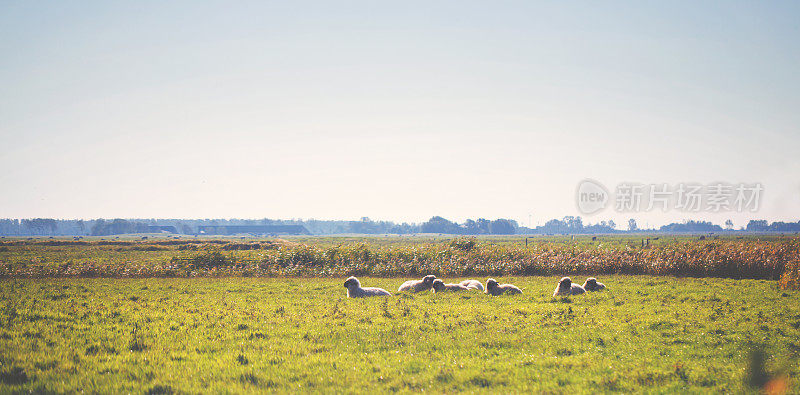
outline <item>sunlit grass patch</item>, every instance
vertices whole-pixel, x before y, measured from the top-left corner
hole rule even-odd
[[[0,391],[113,392],[165,393],[247,391],[469,391],[542,392],[578,390],[712,392],[749,390],[749,381],[778,384],[792,382],[798,373],[797,357],[800,352],[800,306],[797,292],[778,289],[774,281],[631,276],[601,276],[609,290],[566,298],[550,297],[558,277],[502,277],[524,289],[525,294],[493,297],[477,292],[445,294],[424,293],[383,298],[347,299],[340,279],[108,279],[0,280]],[[395,289],[404,279],[362,277],[364,285]],[[764,362],[756,372],[749,361],[755,346],[763,350]]]

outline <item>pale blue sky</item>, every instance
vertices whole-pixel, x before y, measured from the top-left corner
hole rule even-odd
[[[763,182],[765,189],[763,208],[756,214],[643,213],[633,216],[650,225],[690,218],[721,222],[730,217],[743,226],[749,217],[800,220],[800,39],[800,2],[395,2],[167,2],[0,2],[0,14],[0,217],[115,217],[204,218],[215,217],[353,219],[364,217],[417,222],[438,214],[452,219],[509,217],[525,224],[577,213],[574,196],[577,182],[590,177],[612,187],[620,182]],[[632,215],[606,211],[586,219],[589,223],[613,217],[619,223]]]

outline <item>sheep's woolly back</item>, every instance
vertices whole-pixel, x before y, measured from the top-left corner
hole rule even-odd
[[[520,294],[522,293],[521,289],[511,284],[499,284],[495,279],[489,278],[491,279],[487,279],[486,288],[486,293],[493,296],[497,296],[504,293],[511,294]]]
[[[385,290],[380,288],[370,287],[362,288],[358,279],[354,277],[350,277],[345,281],[344,285],[347,289],[347,294],[349,298],[369,297],[374,296],[392,296],[389,292]]]
[[[426,275],[423,279],[419,280],[410,280],[405,282],[398,288],[398,292],[410,292],[414,293],[419,292],[426,291],[431,289],[436,278],[435,276],[431,275]]]
[[[461,284],[449,283],[451,284],[445,284],[441,279],[437,279],[433,281],[432,291],[435,293],[439,292],[460,291],[467,291],[471,289]]]
[[[570,277],[563,277],[559,282],[554,291],[553,297],[560,296],[565,296],[576,295],[585,293],[585,289],[581,286],[576,284],[572,284]]]
[[[605,289],[605,285],[603,283],[597,282],[596,278],[592,277],[591,277],[587,279],[583,285],[583,288],[587,291],[598,291],[603,290]]]
[[[468,288],[477,290],[484,291],[484,287],[481,283],[480,281],[471,279],[469,280],[465,280],[460,283],[462,285]]]
[[[574,284],[571,285],[571,290],[570,290],[572,295],[577,295],[582,294],[586,292],[584,288],[580,285]]]

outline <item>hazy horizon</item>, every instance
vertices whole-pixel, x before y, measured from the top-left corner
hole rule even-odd
[[[0,4],[0,153],[0,218],[247,218],[349,220],[370,219],[420,223],[437,214],[450,220],[510,218],[527,227],[572,214],[592,223],[612,218],[621,229],[629,217],[648,227],[690,219],[721,224],[730,218],[738,229],[752,219],[795,222],[800,218],[800,111],[800,21],[800,2],[551,3],[407,2],[400,4],[299,2],[285,3],[243,2],[234,7],[224,2],[117,3],[89,2],[79,4],[21,2]],[[576,207],[576,188],[583,179],[594,179],[611,189],[621,183],[762,183],[764,191],[758,212],[682,212],[678,210],[622,213],[610,209],[584,216]]]
[[[358,218],[325,219],[315,218],[270,218],[266,217],[258,218],[251,217],[247,218],[218,217],[202,218],[179,218],[157,217],[113,217],[91,218],[66,218],[50,217],[42,219],[52,219],[60,221],[95,221],[100,220],[111,221],[120,219],[128,221],[252,221],[267,220],[271,221],[292,222],[326,221],[335,222],[359,222],[367,219],[374,222],[389,222],[397,224],[421,225],[434,217],[442,217],[436,215],[420,221],[403,221],[384,218],[379,219],[366,217]],[[640,230],[658,230],[663,224],[654,224],[646,221],[640,222],[633,216],[621,222],[615,221],[615,230],[628,231],[628,219],[635,219]],[[526,223],[516,220],[519,227],[534,228],[544,225],[548,220],[562,220],[569,216],[562,216],[543,220],[530,226]],[[609,220],[605,218],[589,218],[576,215],[582,218],[584,226],[596,225]],[[469,217],[464,220],[456,220],[444,217],[444,218],[460,225],[466,221],[483,219],[491,221],[502,219],[514,219],[512,218],[489,218]],[[38,219],[43,217],[14,218],[6,217],[0,219],[17,220],[25,220]],[[705,221],[689,218],[676,221],[673,223],[684,223],[690,221],[704,222]],[[800,221],[788,220],[766,220],[770,223],[775,222],[796,223]],[[725,222],[706,221],[725,229]],[[737,225],[730,230],[738,231],[745,227],[747,223]],[[752,218],[752,220],[764,220],[761,218]]]

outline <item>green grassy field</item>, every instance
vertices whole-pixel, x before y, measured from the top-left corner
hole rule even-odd
[[[524,295],[492,297],[477,293],[396,295],[388,298],[347,299],[342,279],[266,279],[244,278],[200,279],[0,279],[0,393],[19,391],[169,393],[264,391],[364,392],[369,391],[569,392],[573,391],[722,392],[752,391],[745,384],[750,350],[761,346],[766,353],[768,374],[788,376],[793,383],[800,377],[800,305],[797,291],[778,290],[775,281],[608,275],[600,278],[610,290],[564,299],[550,297],[557,277],[502,277],[500,282],[512,282],[524,289]],[[403,279],[361,278],[364,286],[380,286],[394,292]]]

